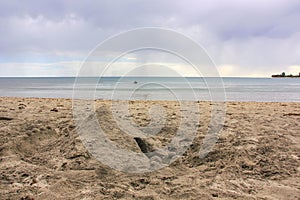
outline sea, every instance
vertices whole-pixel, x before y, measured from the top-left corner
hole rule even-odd
[[[28,97],[51,98],[99,99],[134,100],[188,100],[211,101],[243,101],[266,102],[300,102],[300,78],[237,78],[225,77],[221,78],[215,77],[0,77],[0,96],[11,97]]]

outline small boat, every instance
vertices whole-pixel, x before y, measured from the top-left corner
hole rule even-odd
[[[135,81],[132,83],[136,84],[139,82]]]

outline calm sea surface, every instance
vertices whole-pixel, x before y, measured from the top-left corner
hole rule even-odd
[[[128,77],[124,78],[120,77],[88,78],[80,78],[78,79],[69,77],[51,78],[46,78],[0,78],[0,96],[25,97],[40,97],[63,98],[79,98],[114,99],[141,99],[164,100],[215,100],[238,101],[278,102],[300,102],[300,78],[226,78],[202,78],[148,77]]]

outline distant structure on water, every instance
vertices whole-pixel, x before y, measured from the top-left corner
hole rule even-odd
[[[273,78],[300,78],[300,71],[298,75],[294,75],[290,74],[291,75],[286,75],[285,72],[282,72],[282,74],[272,75]]]

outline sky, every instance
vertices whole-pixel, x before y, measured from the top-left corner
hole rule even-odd
[[[154,27],[170,29],[190,37],[204,48],[215,64],[220,76],[239,77],[268,77],[272,74],[277,74],[283,72],[296,74],[300,72],[300,0],[187,0],[183,1],[175,0],[153,0],[149,1],[135,0],[101,0],[97,1],[85,0],[43,0],[0,0],[0,76],[76,76],[84,60],[95,47],[106,39],[122,32],[144,27]],[[136,53],[120,60],[109,75],[117,75],[134,61],[139,59]],[[186,67],[182,62],[165,61],[164,65],[174,65],[180,73],[189,76],[194,76],[192,71],[187,72]],[[156,74],[160,74],[158,66],[156,70]]]

